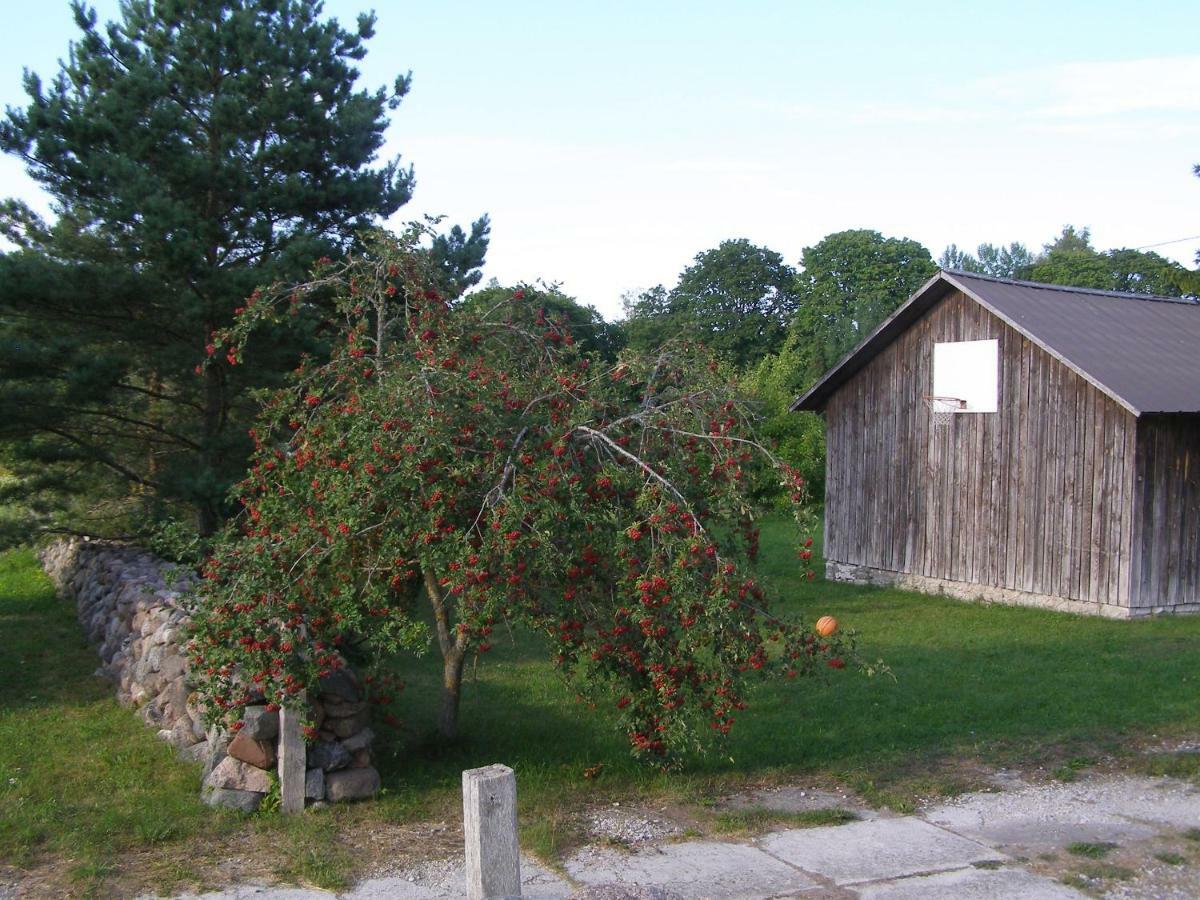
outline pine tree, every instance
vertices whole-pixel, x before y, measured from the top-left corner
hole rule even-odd
[[[200,371],[207,342],[263,284],[301,278],[317,257],[338,255],[352,244],[356,231],[394,212],[411,197],[412,171],[397,160],[378,162],[388,115],[409,89],[409,75],[398,76],[390,89],[356,90],[357,72],[375,17],[361,14],[351,31],[323,16],[318,0],[130,0],[121,5],[121,20],[100,28],[95,12],[76,1],[72,9],[81,34],[50,84],[26,72],[27,108],[9,110],[0,127],[0,148],[19,157],[53,200],[57,220],[45,223],[23,204],[9,200],[0,211],[0,228],[19,249],[0,258],[0,440],[9,448],[8,462],[29,489],[101,484],[96,494],[116,513],[191,507],[200,533],[211,533],[223,521],[227,488],[241,473],[249,450],[250,390],[277,383],[318,336],[304,326],[312,311],[298,306],[292,327],[264,336],[245,364],[233,354]]]

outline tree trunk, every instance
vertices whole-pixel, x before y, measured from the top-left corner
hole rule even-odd
[[[225,424],[226,409],[224,391],[224,380],[218,364],[214,359],[205,371],[203,425],[203,435],[200,465],[206,484],[220,480],[214,475],[220,467],[219,447],[221,434]],[[202,537],[208,537],[216,533],[221,524],[219,499],[211,496],[195,496],[193,502],[195,506],[198,531]]]
[[[438,721],[438,736],[445,741],[454,741],[458,735],[458,718],[461,695],[461,687],[465,656],[465,652],[454,650],[448,657],[444,658],[441,702]]]
[[[438,723],[438,736],[447,742],[458,738],[458,716],[461,694],[462,677],[468,641],[465,631],[452,628],[445,598],[437,579],[431,571],[425,570],[423,574],[427,594],[433,610],[439,645],[443,660],[442,692]]]

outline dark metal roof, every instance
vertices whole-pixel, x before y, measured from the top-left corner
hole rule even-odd
[[[953,270],[940,271],[791,406],[794,411],[822,409],[831,394],[949,292],[959,289],[1134,414],[1200,411],[1200,303],[1194,300],[1093,290],[992,278]]]

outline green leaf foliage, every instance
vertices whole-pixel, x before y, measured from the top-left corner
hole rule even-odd
[[[1068,224],[1059,237],[1045,246],[1043,253],[1021,272],[1020,278],[1044,283],[1066,285],[1076,287],[1165,296],[1180,296],[1183,291],[1183,279],[1186,269],[1156,253],[1127,249],[1096,250],[1092,245],[1088,228],[1077,230]]]
[[[782,353],[799,354],[801,364],[795,370],[797,390],[809,385],[844,356],[938,270],[924,246],[905,238],[886,238],[878,232],[864,229],[833,233],[803,252],[798,296],[799,307]]]
[[[703,343],[739,370],[753,364],[779,347],[796,307],[795,270],[776,252],[743,239],[725,240],[716,248],[697,254],[692,265],[683,271],[676,286],[667,295],[660,285],[625,303],[630,346],[650,351],[671,337],[685,336]]]
[[[555,662],[584,695],[615,705],[635,753],[658,756],[709,733],[727,733],[742,706],[748,680],[769,673],[792,677],[842,667],[852,644],[770,616],[767,595],[752,572],[758,539],[752,486],[762,466],[772,467],[798,505],[803,499],[803,480],[756,443],[753,411],[728,384],[711,352],[695,344],[671,343],[653,354],[626,353],[614,364],[581,349],[567,317],[549,312],[562,298],[527,287],[458,304],[446,302],[429,257],[415,251],[419,230],[398,241],[379,235],[344,263],[325,268],[299,289],[266,294],[218,339],[219,351],[240,354],[249,335],[317,291],[335,298],[336,350],[328,363],[303,367],[270,400],[255,427],[252,471],[240,489],[245,511],[206,570],[212,583],[194,620],[192,666],[213,709],[233,714],[255,695],[284,706],[342,665],[349,650],[375,658],[399,651],[420,652],[431,631],[443,661],[441,733],[454,736],[464,659],[487,650],[505,623],[521,623],[550,637]]]
[[[1040,253],[1034,254],[1018,243],[999,248],[989,244],[980,245],[975,256],[962,252],[954,243],[948,246],[939,260],[940,266],[998,277],[1075,287],[1164,296],[1198,295],[1197,284],[1194,273],[1156,253],[1125,248],[1100,251],[1093,246],[1089,229],[1066,225],[1058,237],[1045,245]]]
[[[954,244],[949,245],[943,253],[938,262],[942,268],[977,273],[999,278],[1018,279],[1035,260],[1035,255],[1019,242],[1013,242],[1005,248],[986,243],[978,245],[975,256],[963,251]]]
[[[304,350],[322,346],[310,309],[285,325],[260,334],[246,365],[222,358],[195,375],[211,333],[225,326],[257,285],[298,278],[319,255],[336,256],[351,244],[356,230],[396,211],[411,196],[412,174],[396,160],[376,164],[388,117],[409,88],[406,74],[389,89],[356,90],[357,69],[373,29],[373,16],[361,16],[350,30],[324,17],[316,0],[133,0],[122,5],[120,19],[103,27],[81,2],[73,5],[79,35],[57,74],[49,82],[27,72],[28,106],[10,110],[0,126],[0,148],[20,158],[54,202],[57,220],[46,224],[19,202],[0,208],[0,227],[20,249],[0,258],[0,440],[10,446],[15,474],[31,480],[49,459],[81,487],[84,471],[110,485],[106,493],[143,517],[165,509],[190,509],[201,531],[212,532],[227,512],[224,497],[247,459],[251,389],[276,384]],[[450,235],[447,257],[465,252],[471,241]]]

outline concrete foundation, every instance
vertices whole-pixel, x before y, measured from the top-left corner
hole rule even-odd
[[[976,602],[1036,607],[1058,611],[1123,619],[1143,617],[1163,613],[1200,612],[1200,604],[1184,604],[1168,607],[1131,607],[1092,602],[1086,602],[1058,596],[1021,591],[988,585],[937,578],[909,573],[889,571],[855,564],[829,560],[826,564],[826,578],[833,581],[896,587],[907,590]]]

